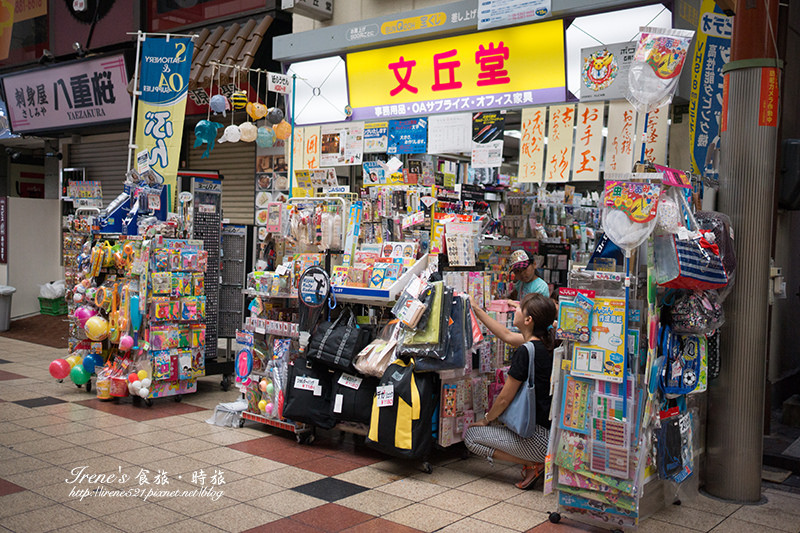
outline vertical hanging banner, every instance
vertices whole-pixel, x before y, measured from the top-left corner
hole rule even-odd
[[[643,115],[637,116],[636,152],[635,156],[639,157],[641,153],[642,142],[645,142],[644,160],[656,164],[666,166],[669,105],[665,105],[655,110]],[[645,118],[647,121],[647,126],[645,131]]]
[[[599,172],[602,143],[602,133],[604,114],[604,102],[582,103],[578,104],[577,119],[578,124],[575,145],[575,160],[572,181],[599,181]]]
[[[157,180],[171,187],[173,195],[176,189],[176,179],[183,129],[189,75],[193,50],[193,44],[191,38],[163,38],[147,37],[142,43],[142,58],[139,102],[137,112],[136,142],[138,151],[147,150],[151,171],[157,175]]]
[[[718,173],[715,163],[718,149],[721,117],[723,106],[723,68],[730,58],[730,53],[733,19],[725,15],[713,0],[702,0],[693,61],[690,101],[689,105],[692,172],[708,175]]]
[[[533,108],[523,108],[521,116],[521,129],[519,164],[518,174],[520,183],[541,183],[543,175],[544,135],[547,111],[546,107],[537,107]]]
[[[608,123],[608,131],[606,143],[604,172],[631,172],[633,165],[632,159],[633,155],[635,129],[635,112],[632,106],[625,100],[609,102]]]
[[[15,3],[10,0],[0,0],[0,60],[4,60],[8,58],[10,49],[11,38],[15,15]]]
[[[308,126],[304,128],[302,147],[302,152],[303,169],[316,169],[320,168],[320,126]]]
[[[547,167],[545,177],[545,182],[558,183],[568,182],[570,173],[573,144],[573,131],[575,124],[575,108],[573,104],[550,106],[549,111],[548,143],[547,156]]]

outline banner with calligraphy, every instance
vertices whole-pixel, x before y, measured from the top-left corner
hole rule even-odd
[[[633,165],[633,156],[635,129],[635,110],[626,100],[610,101],[608,111],[606,147],[604,159],[604,172],[631,172]]]
[[[719,146],[720,119],[722,111],[723,76],[722,69],[730,58],[730,54],[733,19],[723,14],[721,8],[712,0],[703,0],[701,4],[700,15],[695,42],[690,101],[689,106],[692,172],[708,175],[719,172],[716,163]]]
[[[577,130],[575,142],[575,155],[571,181],[598,181],[599,177],[602,143],[602,133],[604,118],[604,110],[605,106],[603,102],[578,104],[577,119]]]
[[[177,174],[183,130],[189,76],[193,51],[193,41],[189,38],[172,38],[168,40],[164,38],[148,37],[142,43],[142,54],[140,74],[140,94],[137,107],[136,136],[137,152],[148,150],[150,170],[158,176],[158,181],[171,187],[169,198],[175,193]]]
[[[84,60],[21,73],[4,76],[2,80],[5,91],[12,131],[19,133],[48,130],[63,130],[66,126],[71,128],[85,124],[97,125],[105,122],[131,120],[131,100],[127,90],[128,78],[123,55],[119,54],[95,59]]]
[[[547,108],[543,107],[524,108],[521,114],[519,166],[518,177],[520,183],[541,183],[543,176],[543,164],[545,128]]]
[[[308,126],[303,128],[303,140],[301,144],[302,148],[302,169],[315,169],[320,168],[320,160],[321,156],[320,151],[320,126]]]
[[[304,151],[305,131],[305,127],[295,127],[291,137],[286,140],[285,149],[285,154],[288,165],[288,176],[292,179],[293,187],[297,187],[296,181],[293,180],[297,170],[305,170]],[[293,191],[291,195],[296,196],[299,195]],[[300,196],[305,196],[305,194],[300,194]]]
[[[666,165],[668,136],[669,126],[668,128],[669,104],[656,109],[646,114],[640,114],[637,119],[637,130],[635,150],[635,155],[638,161],[642,159],[658,165]],[[642,142],[644,142],[644,157],[642,157]],[[645,128],[645,119],[647,120],[646,129]]]
[[[385,119],[434,114],[497,109],[503,107],[520,107],[552,102],[563,102],[566,98],[565,57],[562,19],[537,23],[381,48],[347,54],[347,68],[349,99],[355,120]]]
[[[549,107],[548,129],[547,162],[545,177],[545,182],[556,183],[568,182],[570,174],[573,146],[573,132],[575,124],[575,105],[557,105]]]

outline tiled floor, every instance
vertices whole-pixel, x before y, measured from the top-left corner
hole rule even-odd
[[[311,445],[298,445],[290,434],[251,423],[243,428],[222,428],[205,423],[218,403],[233,401],[237,393],[220,391],[218,375],[202,379],[199,393],[186,396],[180,404],[165,398],[149,407],[103,402],[68,382],[58,383],[48,375],[48,362],[65,354],[55,349],[0,337],[0,531],[31,532],[47,531],[158,532],[252,531],[300,533],[326,531],[381,533],[416,531],[484,532],[596,530],[566,519],[557,525],[549,524],[547,512],[556,510],[555,499],[538,491],[520,491],[511,484],[519,479],[519,468],[500,464],[493,467],[476,459],[462,459],[458,450],[438,451],[433,458],[434,470],[431,475],[420,472],[418,464],[388,458],[355,443],[353,436],[325,432]],[[800,495],[766,489],[767,504],[743,507],[702,497],[684,498],[681,506],[670,506],[641,523],[640,532],[704,531],[739,532],[800,531]]]

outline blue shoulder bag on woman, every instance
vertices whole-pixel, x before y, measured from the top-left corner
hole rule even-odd
[[[530,341],[524,344],[528,352],[528,381],[522,382],[514,398],[510,404],[498,418],[504,425],[525,439],[534,435],[536,426],[536,400],[534,378],[535,345]]]

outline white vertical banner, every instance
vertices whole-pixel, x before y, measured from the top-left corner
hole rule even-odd
[[[524,108],[521,115],[519,168],[518,177],[520,183],[541,183],[543,176],[543,163],[545,131],[547,108],[543,107]]]
[[[577,117],[577,129],[575,143],[575,156],[572,177],[572,181],[598,181],[599,177],[602,143],[602,131],[604,120],[604,102],[582,103],[578,104]]]
[[[575,106],[573,104],[549,106],[547,162],[545,181],[551,183],[563,183],[569,181],[571,165],[573,144],[573,134],[575,123]]]
[[[303,166],[297,168],[308,169],[316,169],[320,168],[320,126],[307,126],[303,128],[302,156]]]
[[[659,165],[666,166],[667,147],[668,135],[668,126],[669,106],[668,104],[646,114],[640,114],[637,119],[636,151],[635,156],[637,161],[642,159],[641,153],[643,140],[645,144],[644,160]],[[645,117],[647,121],[647,127],[646,131],[644,130],[645,124]]]
[[[633,167],[633,156],[635,129],[635,118],[636,112],[626,100],[610,101],[608,116],[608,133],[606,143],[604,172],[631,172]]]
[[[293,175],[295,170],[302,170],[306,168],[303,153],[305,128],[299,127],[294,127],[292,133],[294,140],[294,144],[292,147],[292,138],[286,139],[286,156],[289,163],[291,175]],[[292,156],[292,151],[294,152],[293,157]]]

